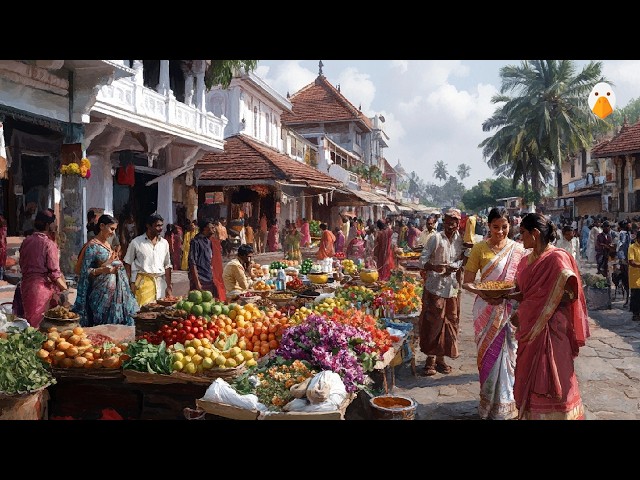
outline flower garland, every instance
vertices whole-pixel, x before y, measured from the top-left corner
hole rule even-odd
[[[82,158],[80,163],[73,162],[66,165],[62,165],[61,170],[61,175],[77,175],[83,178],[90,178],[91,174],[90,167],[91,169],[91,163],[88,158]]]

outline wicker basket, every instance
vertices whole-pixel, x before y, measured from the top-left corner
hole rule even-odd
[[[140,314],[134,315],[135,333],[136,338],[144,333],[152,333],[156,332],[164,322],[164,316],[156,312],[143,312]]]

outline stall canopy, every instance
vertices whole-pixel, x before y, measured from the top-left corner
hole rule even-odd
[[[356,196],[369,205],[377,205],[381,206],[394,205],[394,202],[386,197],[373,192],[361,190],[348,189],[352,194]]]

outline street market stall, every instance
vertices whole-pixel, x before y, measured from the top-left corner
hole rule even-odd
[[[351,262],[332,262],[326,283],[313,284],[302,270],[289,266],[286,290],[266,289],[258,295],[250,295],[251,301],[223,302],[211,298],[209,292],[192,291],[184,298],[165,299],[145,308],[137,317],[135,326],[109,325],[82,329],[68,311],[47,312],[48,316],[56,315],[58,324],[41,331],[31,329],[6,335],[20,343],[23,335],[31,335],[31,360],[42,370],[43,380],[20,393],[41,393],[30,411],[39,418],[64,419],[182,419],[200,416],[204,418],[289,419],[344,419],[348,409],[361,392],[369,398],[389,393],[385,372],[406,360],[405,345],[410,335],[395,318],[419,309],[420,294],[413,283],[399,272],[388,282],[362,281]],[[373,378],[384,372],[382,389]],[[306,265],[306,273],[312,273],[319,265]],[[254,402],[247,404],[246,399],[255,397]]]

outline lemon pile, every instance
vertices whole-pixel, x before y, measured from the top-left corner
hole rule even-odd
[[[344,275],[345,274],[352,275],[356,273],[357,273],[358,269],[356,264],[355,264],[353,260],[349,259],[343,259],[341,263]]]
[[[212,343],[206,338],[200,339],[186,340],[183,350],[175,346],[175,350],[172,354],[172,367],[173,371],[181,372],[191,374],[198,374],[214,368],[224,369],[227,368],[233,368],[243,363],[248,367],[256,365],[256,356],[253,351],[246,350],[242,350],[239,346],[235,345],[223,351],[226,342],[226,338],[221,338]]]

